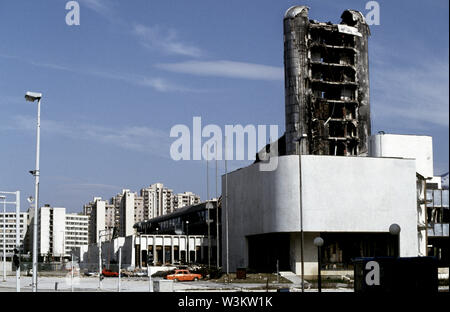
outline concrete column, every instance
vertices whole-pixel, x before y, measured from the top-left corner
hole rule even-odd
[[[166,236],[162,235],[162,250],[163,252],[162,251],[163,258],[162,256],[163,260],[162,263],[164,266],[165,262],[165,237]]]
[[[195,261],[196,264],[197,262],[197,251],[196,246],[197,248],[196,241],[196,237],[194,237],[194,245],[193,243],[194,246],[195,258],[194,262]]]
[[[152,235],[153,245],[153,264],[154,266],[157,262],[157,258],[156,243],[156,236],[154,235]]]
[[[200,249],[201,247],[200,251],[202,261],[204,258],[204,252],[203,243],[203,239],[200,244]]]
[[[142,268],[142,238],[143,237],[139,236],[139,268]]]
[[[173,264],[175,262],[174,257],[174,237],[172,234],[171,239],[171,264]]]

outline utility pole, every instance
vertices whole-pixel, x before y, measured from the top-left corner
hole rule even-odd
[[[211,245],[210,220],[210,210],[208,204],[210,199],[209,188],[209,147],[210,146],[206,145],[207,153],[206,157],[207,173],[207,202],[206,206],[207,210],[207,217],[208,237],[208,268],[212,267],[211,266],[210,261],[211,263]]]
[[[18,252],[19,262],[19,266],[16,267],[16,292],[20,292],[20,191],[16,191],[16,243],[16,248]]]
[[[220,235],[219,230],[219,215],[218,194],[218,141],[216,141],[215,150],[216,157],[215,161],[216,173],[216,257],[217,255],[216,266],[218,270],[220,266],[220,244],[219,240]]]
[[[99,259],[99,290],[101,290],[102,286],[102,268],[101,251],[101,236],[99,235],[98,249]]]
[[[121,257],[122,247],[119,247],[119,261],[118,274],[119,272],[118,281],[118,292],[121,292]]]
[[[73,286],[74,270],[74,258],[73,251],[72,249],[71,260],[71,292],[75,291],[74,290]]]
[[[227,143],[226,145],[227,140],[227,136],[225,136],[225,143],[224,147],[225,147],[224,151],[225,151],[224,155],[225,155],[224,159],[225,163],[225,221],[226,241],[226,263],[227,269],[226,267],[227,274],[227,278],[229,275],[229,247],[228,226],[228,191],[227,174],[228,176],[227,167]]]
[[[37,292],[37,281],[38,259],[38,246],[37,242],[38,230],[39,200],[39,191],[40,163],[40,107],[42,95],[41,93],[27,92],[24,98],[28,101],[33,102],[37,100],[37,120],[36,143],[36,163],[35,170],[30,172],[35,178],[35,198],[33,228],[33,267],[32,290],[33,292]]]
[[[5,195],[1,195],[0,198],[3,199],[3,253],[2,251],[3,257],[3,282],[6,282],[6,197]]]

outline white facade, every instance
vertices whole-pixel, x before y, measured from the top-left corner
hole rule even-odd
[[[177,209],[187,206],[195,205],[200,203],[200,196],[197,195],[191,192],[186,192],[182,193],[179,193],[175,195],[174,196],[174,210]]]
[[[151,219],[174,211],[174,203],[173,190],[167,188],[161,183],[155,183],[146,188],[141,189],[140,193],[143,198],[144,202],[144,208],[147,213],[147,219]]]
[[[120,219],[119,236],[124,237],[134,234],[134,229],[133,229],[135,214],[135,200],[136,194],[132,193],[128,190],[123,190],[123,195],[120,206],[119,210],[120,214]]]
[[[80,247],[88,244],[88,216],[73,214],[66,214],[66,208],[45,206],[40,208],[38,224],[38,252],[41,257],[47,257],[47,256],[60,258],[70,256],[72,249]]]
[[[77,214],[66,214],[66,218],[65,241],[65,250],[70,252],[72,250],[81,246],[84,246],[88,244],[88,216]]]
[[[182,252],[185,257],[193,257],[188,259],[194,263],[205,257],[208,241],[207,237],[200,235],[143,235],[132,235],[125,237],[119,237],[107,242],[102,242],[101,247],[101,256],[103,268],[112,262],[118,263],[119,248],[122,247],[122,269],[126,268],[147,267],[146,253],[150,251],[155,251],[153,261],[150,265],[173,264],[180,261]],[[96,244],[92,244],[82,257],[82,265],[94,270],[98,270],[99,254],[99,248]],[[212,243],[216,243],[213,239]]]
[[[291,233],[290,269],[300,275],[299,241],[300,223],[300,198],[303,212],[303,227],[305,234],[305,275],[312,275],[317,273],[317,257],[312,241],[314,237],[323,232],[362,233],[388,233],[390,224],[397,223],[401,226],[400,241],[400,256],[418,256],[416,192],[416,165],[414,160],[386,158],[301,155],[301,178],[302,192],[300,197],[299,156],[278,156],[278,168],[274,171],[259,171],[260,162],[228,174],[228,191],[225,195],[225,176],[222,177],[222,192],[225,196],[221,219],[226,220],[226,210],[228,210],[229,266],[231,271],[248,266],[248,237],[252,235],[271,233]],[[223,264],[227,264],[227,253],[224,245]],[[222,235],[226,245],[226,229],[224,225]]]
[[[16,248],[16,213],[8,212],[4,213],[2,211],[0,214],[0,254],[3,258],[3,223],[5,219],[6,227],[5,231],[6,239],[6,257],[9,258],[13,255],[14,248]],[[23,252],[24,250],[24,241],[27,231],[27,223],[28,213],[21,212],[19,220],[20,220],[19,227],[21,228],[19,229],[20,251]]]
[[[434,234],[434,228],[430,228],[429,222],[426,222],[427,214],[425,201],[432,200],[427,195],[427,189],[441,189],[442,185],[442,178],[439,176],[434,176],[433,163],[433,152],[432,137],[428,136],[388,134],[378,134],[370,137],[370,155],[374,157],[389,157],[410,158],[415,159],[416,165],[416,172],[418,173],[417,182],[417,213],[419,256],[428,256],[428,235],[427,230]],[[444,224],[438,224],[435,228],[443,230]]]
[[[89,214],[89,227],[88,225],[89,233],[89,243],[97,243],[100,237],[100,232],[106,229],[106,202],[102,200],[98,197],[95,197],[90,209]],[[103,239],[105,238],[100,238]]]
[[[378,134],[370,137],[369,142],[369,156],[374,157],[397,157],[415,159],[416,161],[416,172],[425,177],[426,178],[431,178],[434,176],[433,171],[433,154],[432,137],[428,136],[412,135],[384,134]]]

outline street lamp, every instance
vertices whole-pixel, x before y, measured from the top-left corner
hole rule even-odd
[[[207,217],[208,235],[208,268],[210,268],[211,264],[211,238],[210,225],[212,220],[210,218],[210,213],[211,209],[215,209],[214,208],[213,204],[209,201],[206,204],[207,213]]]
[[[318,249],[318,291],[320,294],[321,290],[321,247],[324,243],[324,240],[320,237],[316,237],[313,242],[314,244]]]
[[[302,292],[304,292],[304,241],[303,220],[302,196],[302,183],[301,160],[301,155],[302,155],[301,151],[302,147],[301,143],[302,139],[307,138],[307,134],[301,134],[303,135],[298,134],[294,139],[296,146],[299,159],[298,161],[299,171],[299,214],[300,224],[301,240],[300,244],[301,254],[301,266]]]
[[[395,224],[391,224],[389,228],[389,233],[392,235],[397,237],[398,255],[399,257],[400,255],[400,235],[401,229],[399,225],[394,223]]]
[[[0,199],[3,199],[3,282],[6,282],[6,196],[2,195],[0,195]]]
[[[190,263],[190,259],[189,242],[189,221],[187,221],[189,220],[185,221],[186,225],[186,229],[187,243],[187,256],[186,258],[188,262],[188,264]]]
[[[26,92],[25,99],[30,102],[35,102],[36,100],[38,104],[37,111],[37,119],[36,154],[36,165],[35,170],[30,172],[35,178],[35,202],[34,211],[35,209],[33,224],[33,266],[32,289],[33,292],[37,292],[37,256],[38,250],[37,246],[38,224],[39,191],[39,181],[40,171],[39,167],[40,147],[40,106],[42,95],[42,93],[30,92]]]

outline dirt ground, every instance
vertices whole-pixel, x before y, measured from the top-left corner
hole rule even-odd
[[[268,279],[269,284],[277,283],[277,282],[285,284],[291,283],[292,282],[280,276],[279,275],[278,281],[276,274],[268,273],[247,273],[245,279],[237,279],[235,273],[230,273],[228,279],[226,274],[224,274],[218,279],[209,279],[213,282],[223,283],[227,282],[238,283],[257,283],[266,284]]]

